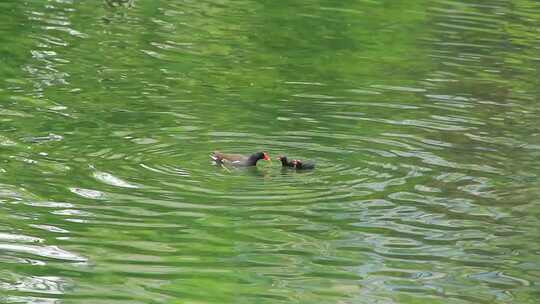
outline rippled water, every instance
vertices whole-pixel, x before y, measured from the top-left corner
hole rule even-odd
[[[27,1],[6,0],[0,3],[0,57],[2,61],[0,100],[0,303],[538,303],[540,296],[540,190],[540,134],[539,121],[540,2],[531,0],[463,1],[295,1],[285,4],[278,1],[73,1],[69,0]],[[317,161],[317,170],[309,172],[282,171],[277,163],[260,163],[256,170],[224,170],[211,166],[207,154],[215,149],[247,153],[263,150]]]

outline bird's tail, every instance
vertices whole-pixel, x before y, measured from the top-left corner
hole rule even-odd
[[[215,165],[220,167],[224,169],[228,172],[231,172],[226,166],[224,162],[224,160],[218,153],[220,152],[213,152],[209,155]]]
[[[217,153],[219,152],[213,152],[209,155],[212,161],[215,162],[216,165],[223,165],[223,158]]]

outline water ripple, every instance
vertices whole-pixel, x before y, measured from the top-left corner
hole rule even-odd
[[[34,255],[35,256],[46,258],[76,262],[86,262],[85,258],[74,253],[61,249],[56,246],[42,246],[30,245],[8,244],[0,244],[0,249],[12,252]]]

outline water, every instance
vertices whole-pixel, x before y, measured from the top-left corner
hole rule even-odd
[[[278,1],[133,1],[132,6],[112,1],[5,1],[1,2],[0,41],[1,74],[0,89],[0,303],[524,303],[537,303],[540,296],[539,189],[540,157],[539,98],[540,3],[532,0],[464,1],[298,1],[285,4]],[[211,166],[207,155],[214,150],[248,153],[267,149],[274,158],[280,154],[317,161],[317,170],[310,172],[282,171],[277,163],[261,162],[256,170],[224,170]]]

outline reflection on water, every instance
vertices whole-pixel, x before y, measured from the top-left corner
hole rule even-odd
[[[1,303],[294,303],[537,303],[540,274],[539,246],[535,238],[540,225],[538,180],[540,139],[537,82],[539,5],[533,0],[474,3],[455,1],[415,2],[387,1],[278,3],[203,1],[106,1],[98,4],[69,1],[23,2],[10,0],[0,5],[9,14],[1,22],[0,52],[6,63],[2,71],[0,118],[0,294]],[[306,172],[280,169],[278,164],[259,163],[258,168],[225,170],[211,165],[207,154],[216,149],[249,153],[262,150],[317,162],[317,170]]]

